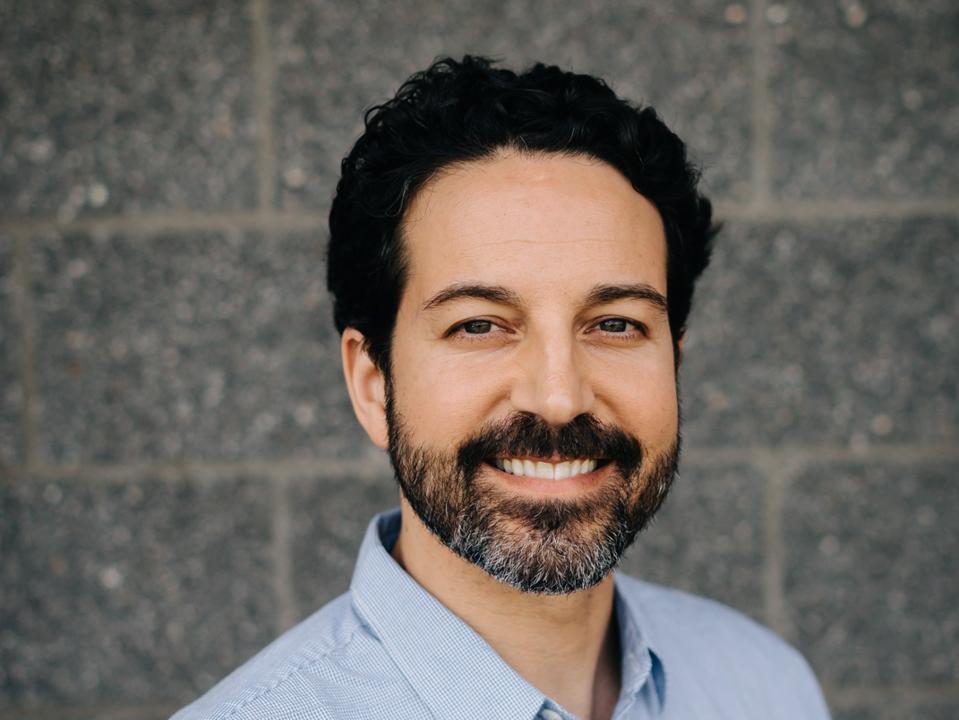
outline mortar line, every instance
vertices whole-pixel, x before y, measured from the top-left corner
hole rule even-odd
[[[114,232],[145,233],[169,231],[197,231],[235,229],[313,230],[325,227],[327,216],[319,211],[264,209],[253,211],[229,211],[205,212],[184,210],[154,211],[116,215],[87,216],[63,222],[54,217],[0,217],[0,230],[13,235],[49,232]],[[904,200],[885,199],[863,200],[770,200],[762,207],[719,198],[714,201],[717,217],[735,221],[808,221],[883,218],[901,219],[923,217],[959,218],[959,196]]]
[[[193,461],[128,464],[119,463],[108,464],[39,465],[30,469],[29,476],[38,481],[88,482],[105,483],[145,480],[178,481],[187,478],[202,481],[214,481],[242,476],[261,479],[267,483],[277,483],[289,478],[309,477],[321,479],[347,476],[359,481],[375,481],[390,474],[388,463],[385,458],[372,457],[357,459],[332,459],[310,458],[276,461],[247,461],[225,462]]]
[[[252,14],[254,42],[254,99],[258,141],[257,145],[258,209],[262,212],[271,210],[275,203],[275,153],[273,129],[273,84],[274,78],[270,32],[270,11],[269,0],[252,0]]]
[[[787,480],[783,462],[767,458],[760,466],[765,476],[765,551],[763,580],[764,594],[764,608],[768,625],[782,637],[791,637],[792,629],[786,607],[784,582],[785,566],[785,546],[783,520],[784,501]]]
[[[17,232],[14,236],[15,243],[14,254],[15,280],[15,310],[19,327],[19,375],[22,393],[21,400],[21,426],[20,439],[23,464],[29,469],[38,464],[38,429],[37,381],[35,371],[35,336],[30,267],[30,246],[28,236]]]
[[[761,206],[719,199],[716,203],[717,215],[734,220],[749,221],[805,221],[867,219],[877,218],[890,219],[901,219],[930,217],[959,218],[959,197],[934,197],[901,200],[897,199],[830,199],[768,200]]]
[[[73,481],[81,478],[93,482],[113,482],[143,479],[178,480],[189,477],[199,480],[235,477],[239,475],[263,478],[263,482],[273,482],[288,478],[311,477],[322,478],[353,477],[360,481],[376,481],[392,474],[386,456],[370,456],[357,459],[309,457],[278,460],[205,461],[201,460],[130,464],[122,463],[37,464],[29,469],[31,476],[39,480]],[[760,467],[791,462],[809,464],[819,462],[838,463],[910,465],[943,462],[959,462],[959,445],[944,442],[940,444],[871,445],[861,448],[827,445],[785,446],[694,447],[684,450],[681,462],[684,468],[727,466],[750,464]]]
[[[64,222],[54,218],[30,217],[0,219],[0,229],[11,232],[36,233],[52,231],[65,233],[94,231],[143,233],[169,231],[194,231],[236,229],[265,229],[276,226],[281,230],[311,229],[324,224],[327,218],[322,213],[306,211],[280,212],[268,208],[260,210],[249,210],[208,212],[185,210],[136,212],[127,214],[87,216]]]
[[[752,0],[750,18],[750,37],[752,49],[751,60],[751,119],[752,141],[752,194],[750,205],[756,208],[765,208],[770,197],[770,185],[771,125],[769,115],[769,96],[767,71],[769,56],[765,24],[765,0]]]
[[[293,585],[292,532],[289,494],[290,486],[289,477],[283,477],[272,484],[272,546],[274,597],[276,605],[276,631],[279,635],[294,625],[297,618],[297,611]]]
[[[909,464],[935,462],[959,462],[959,445],[945,441],[941,443],[905,443],[854,447],[824,444],[753,446],[695,447],[684,450],[683,462],[689,466],[721,464],[754,463],[796,461],[805,463],[820,462],[843,463],[876,463]]]
[[[918,684],[902,683],[898,684],[850,686],[836,686],[824,684],[824,691],[831,705],[839,707],[866,706],[884,706],[890,703],[900,703],[906,705],[939,704],[959,702],[959,683],[931,684]]]

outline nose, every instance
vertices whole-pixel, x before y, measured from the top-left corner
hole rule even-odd
[[[582,360],[577,358],[577,350],[574,338],[567,332],[531,335],[524,340],[517,357],[519,373],[511,392],[511,402],[516,410],[529,412],[539,416],[550,425],[561,426],[592,408],[594,397]]]

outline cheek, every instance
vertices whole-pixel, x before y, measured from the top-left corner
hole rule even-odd
[[[613,420],[639,438],[650,448],[662,448],[671,444],[675,439],[678,428],[678,402],[675,373],[671,354],[652,353],[647,356],[616,362],[607,362],[604,367],[597,367],[594,376],[594,390],[600,405],[609,408]]]
[[[492,371],[490,361],[481,362],[478,355],[475,360],[464,356],[445,356],[406,349],[394,356],[394,386],[397,408],[404,416],[407,428],[418,442],[436,447],[453,447],[475,433],[483,423],[490,419],[499,399],[504,396],[502,388],[506,373]]]

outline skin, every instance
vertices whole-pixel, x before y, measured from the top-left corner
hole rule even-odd
[[[520,410],[536,414],[551,424],[561,425],[586,412],[638,437],[651,454],[661,454],[677,437],[678,411],[672,338],[665,313],[648,300],[629,298],[585,306],[586,295],[597,285],[645,285],[666,296],[666,244],[661,218],[653,205],[637,193],[617,170],[593,158],[503,151],[493,158],[448,169],[418,192],[403,219],[410,273],[397,315],[392,348],[395,402],[415,443],[439,450],[452,450],[486,421],[502,419]],[[413,578],[483,637],[523,678],[581,718],[609,719],[620,693],[620,651],[614,613],[614,589],[611,575],[592,588],[567,595],[532,595],[505,585],[450,551],[426,529],[402,497],[402,530],[392,554]],[[348,328],[341,339],[344,371],[355,413],[374,444],[387,448],[384,376],[363,350],[363,335]],[[426,310],[423,306],[440,291],[455,284],[501,285],[516,294],[516,303],[464,297]],[[546,499],[551,490],[513,482],[509,491]],[[504,480],[486,466],[480,471],[497,483]],[[555,492],[580,493],[590,491],[579,487]]]

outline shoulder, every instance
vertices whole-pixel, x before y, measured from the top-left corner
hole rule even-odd
[[[652,632],[660,634],[666,629],[670,637],[686,643],[706,643],[713,644],[720,639],[732,639],[737,645],[744,642],[758,651],[777,656],[791,657],[796,651],[772,631],[740,612],[717,601],[680,590],[642,581],[624,574],[618,574],[619,587],[628,601],[632,601],[637,611],[653,623]]]
[[[821,690],[813,672],[801,653],[771,630],[740,612],[719,602],[686,592],[635,579],[620,573],[617,578],[622,594],[638,616],[654,652],[661,655],[665,668],[683,666],[692,685],[704,682],[717,683],[742,691],[748,696],[779,706],[785,701],[800,713],[787,717],[829,718]]]
[[[379,641],[354,610],[348,593],[339,597],[281,636],[221,681],[200,698],[175,714],[170,720],[233,720],[289,718],[297,708],[301,712],[308,706],[309,714],[295,716],[319,720],[335,717],[335,712],[326,702],[337,694],[335,689],[348,684],[365,669],[373,670],[383,664]]]

